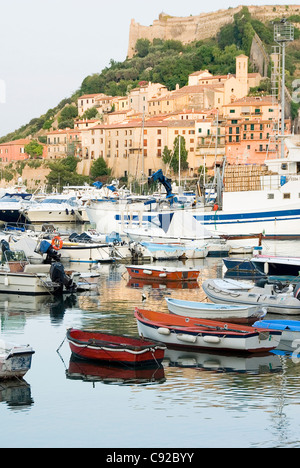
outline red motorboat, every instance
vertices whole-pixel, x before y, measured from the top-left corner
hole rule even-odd
[[[144,279],[148,280],[165,282],[166,281],[196,281],[199,275],[200,271],[196,269],[185,267],[171,267],[143,265],[130,265],[126,267],[129,274],[132,278],[140,279]]]
[[[123,364],[131,366],[160,364],[164,356],[166,346],[160,342],[155,342],[137,337],[132,337],[124,335],[116,335],[94,330],[81,330],[72,328],[67,330],[67,337],[72,353],[80,359],[96,361],[104,361],[116,364]]]

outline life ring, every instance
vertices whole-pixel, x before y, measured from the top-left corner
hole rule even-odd
[[[56,250],[60,250],[62,248],[63,244],[63,242],[60,236],[56,236],[52,239],[51,246]]]

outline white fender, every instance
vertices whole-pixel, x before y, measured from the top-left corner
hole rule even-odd
[[[177,339],[180,341],[191,343],[195,343],[197,338],[197,336],[196,335],[180,334],[176,334]]]
[[[220,338],[216,336],[211,336],[207,335],[203,337],[203,341],[208,342],[206,343],[211,343],[215,344],[220,343],[221,339]]]
[[[159,327],[157,330],[158,333],[164,335],[168,335],[170,334],[170,330],[167,328]]]

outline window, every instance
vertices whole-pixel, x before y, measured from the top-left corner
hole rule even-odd
[[[254,128],[254,124],[251,124],[250,127],[250,128],[253,132]]]
[[[267,199],[274,199],[274,193],[270,193],[268,194],[267,195]]]
[[[161,129],[158,129],[157,132],[157,134],[161,134]]]
[[[161,139],[158,139],[157,142],[157,146],[160,147],[161,147]]]
[[[283,195],[283,199],[290,199],[290,193],[284,193]]]
[[[231,113],[235,113],[235,110],[234,109],[230,109],[229,113],[230,112]]]

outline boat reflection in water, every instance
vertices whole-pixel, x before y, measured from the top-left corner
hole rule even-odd
[[[181,281],[176,282],[174,281],[162,281],[158,282],[158,281],[145,280],[129,279],[128,284],[127,282],[127,287],[140,289],[138,288],[165,289],[199,289],[199,283],[196,281],[185,281],[187,282]]]
[[[134,385],[138,384],[142,385],[157,384],[163,383],[166,379],[165,378],[164,369],[162,365],[148,366],[135,368],[131,367],[105,364],[105,363],[98,364],[91,361],[84,361],[73,356],[71,356],[69,363],[69,367],[66,371],[66,378],[74,380],[81,380],[87,382],[101,382],[106,384],[129,385]]]
[[[236,373],[257,374],[273,373],[282,371],[282,362],[280,356],[272,352],[268,352],[256,355],[256,354],[243,355],[227,353],[203,352],[186,351],[167,348],[165,352],[165,357],[163,362],[165,366],[176,367],[191,367],[207,371],[212,371],[220,373],[232,372]]]
[[[20,379],[14,379],[1,381],[0,390],[0,402],[6,402],[9,408],[15,412],[19,409],[22,412],[25,408],[27,409],[32,406],[34,402],[31,395],[31,388],[29,384],[22,378]]]

